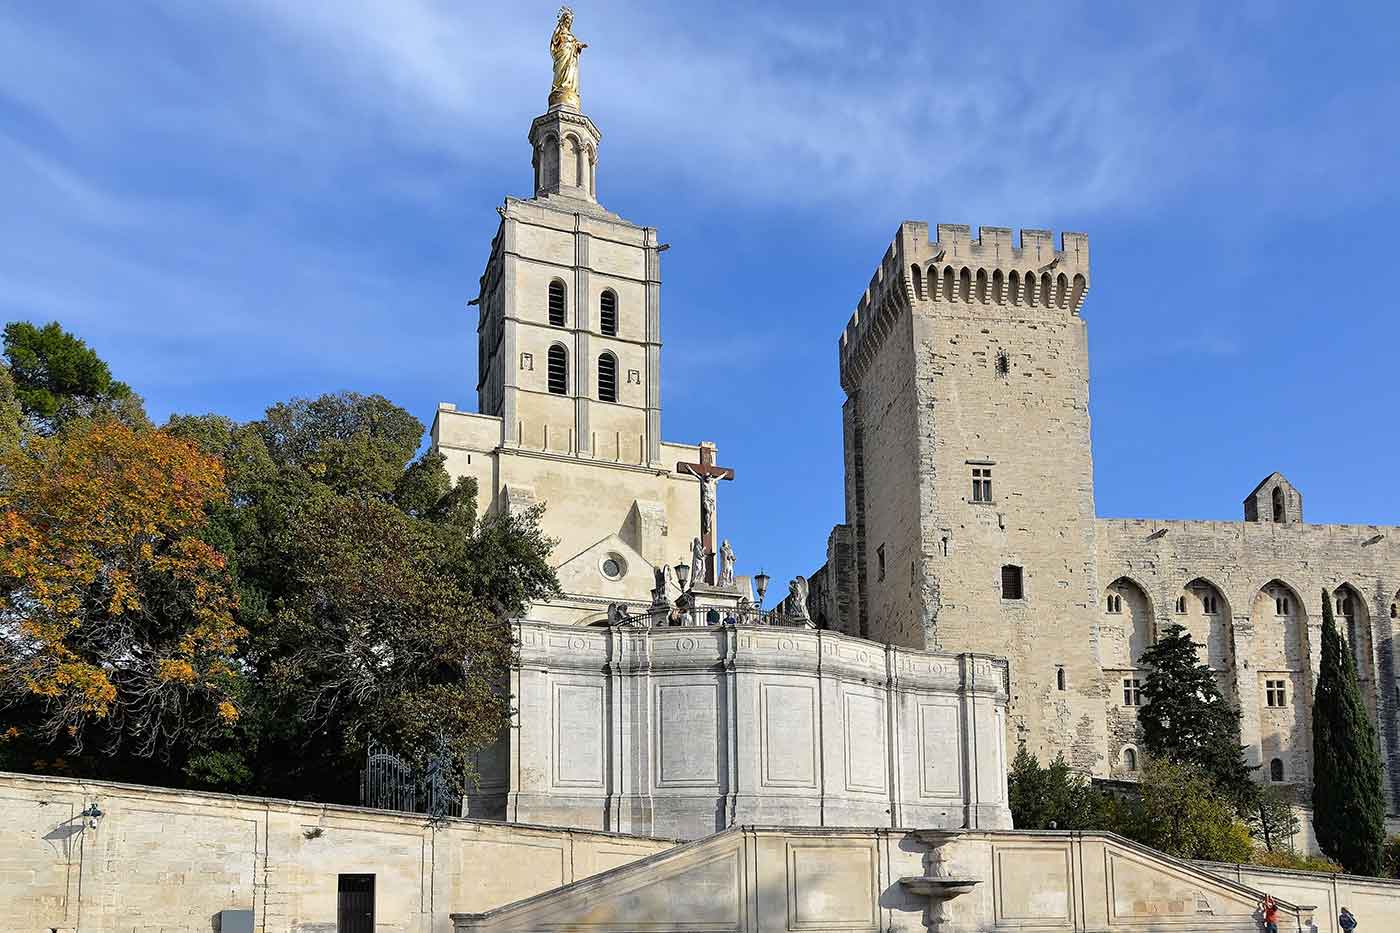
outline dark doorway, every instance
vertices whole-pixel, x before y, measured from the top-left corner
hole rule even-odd
[[[338,933],[373,933],[374,927],[375,895],[375,876],[371,874],[340,874],[338,886],[338,918],[337,929]]]

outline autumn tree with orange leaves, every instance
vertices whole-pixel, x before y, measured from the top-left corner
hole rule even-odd
[[[106,420],[77,422],[53,436],[38,436],[0,452],[0,705],[23,708],[26,715],[5,717],[25,724],[42,742],[65,742],[72,751],[99,739],[104,753],[164,759],[177,747],[211,730],[227,729],[239,717],[237,648],[245,633],[235,621],[236,595],[225,557],[206,540],[210,509],[227,499],[221,462],[168,433]]]

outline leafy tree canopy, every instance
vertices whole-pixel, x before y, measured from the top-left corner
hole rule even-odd
[[[1252,808],[1257,792],[1239,740],[1240,713],[1222,697],[1215,674],[1199,660],[1197,645],[1183,625],[1172,623],[1161,634],[1158,641],[1144,651],[1139,662],[1149,670],[1142,686],[1143,705],[1138,711],[1138,721],[1148,755],[1199,766],[1215,784],[1243,813]]]
[[[66,332],[55,321],[39,328],[28,322],[11,322],[4,330],[4,352],[15,387],[15,395],[24,413],[36,429],[44,433],[51,433],[76,418],[88,418],[106,414],[132,425],[147,424],[141,400],[126,384],[113,379],[107,364],[80,339]]]
[[[29,711],[28,727],[48,739],[66,738],[78,750],[91,734],[105,738],[109,752],[123,749],[137,756],[166,755],[188,737],[237,721],[238,646],[245,633],[235,620],[236,596],[223,556],[203,539],[209,509],[225,500],[221,463],[166,433],[131,428],[115,420],[75,423],[63,432],[5,451],[0,461],[7,482],[0,499],[0,694]]]

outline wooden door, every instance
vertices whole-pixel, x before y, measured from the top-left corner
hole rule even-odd
[[[371,874],[343,874],[339,876],[338,897],[338,918],[337,929],[338,933],[374,933],[375,893],[375,876]]]

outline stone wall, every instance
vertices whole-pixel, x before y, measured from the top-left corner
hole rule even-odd
[[[1283,781],[1307,796],[1311,770],[1310,711],[1320,655],[1321,594],[1324,589],[1338,598],[1338,625],[1353,650],[1363,691],[1377,720],[1391,806],[1400,800],[1400,737],[1397,733],[1395,695],[1395,638],[1400,590],[1400,529],[1390,527],[1304,524],[1300,522],[1161,521],[1132,519],[1099,519],[1096,558],[1106,592],[1126,593],[1124,608],[1135,606],[1134,612],[1109,613],[1102,599],[1098,615],[1101,645],[1125,638],[1125,625],[1155,632],[1174,622],[1182,622],[1205,647],[1202,655],[1218,673],[1224,694],[1242,710],[1242,740],[1266,780],[1275,758],[1281,763]],[[1124,731],[1113,736],[1108,759],[1121,769],[1121,747],[1132,739]],[[1122,696],[1112,690],[1123,672],[1104,667],[1110,706]],[[1284,684],[1283,695],[1269,689],[1271,682]]]
[[[215,915],[224,909],[252,909],[258,933],[330,933],[336,929],[339,874],[375,875],[376,930],[433,933],[451,929],[449,912],[487,909],[553,888],[672,847],[668,840],[455,819],[431,825],[423,817],[365,809],[47,777],[0,773],[0,930],[99,933],[212,931]],[[94,828],[80,814],[95,802],[103,814]]]
[[[1367,932],[1400,930],[1400,881],[1341,875],[1271,869],[1254,866],[1202,862],[1197,864],[1217,875],[1268,893],[1279,899],[1313,908],[1301,912],[1300,930],[1304,933],[1343,933],[1336,922],[1342,907],[1349,908],[1358,920],[1358,929]],[[1281,925],[1280,930],[1292,930]]]
[[[808,825],[1009,826],[1004,745],[1005,665],[997,659],[968,655],[952,656],[888,647],[830,632],[761,625],[645,629],[565,627],[518,622],[519,664],[511,679],[518,715],[505,747],[482,760],[482,786],[466,803],[469,815],[696,838],[742,821],[764,821]]]

